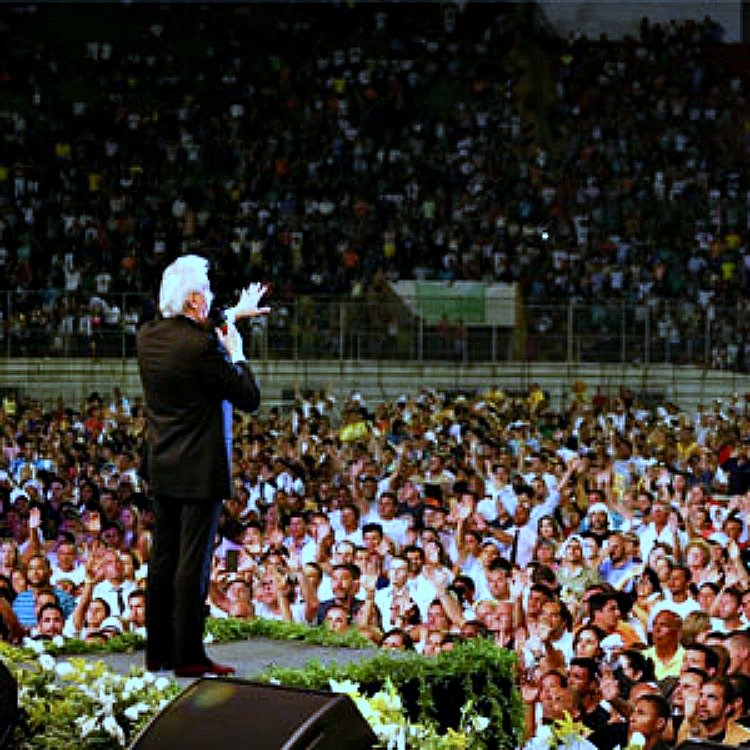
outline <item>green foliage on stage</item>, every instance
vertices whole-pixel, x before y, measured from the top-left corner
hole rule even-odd
[[[273,640],[292,640],[314,645],[349,648],[363,648],[372,647],[372,643],[354,629],[342,634],[336,634],[324,627],[313,626],[297,623],[259,619],[243,620],[232,618],[226,619],[210,619],[207,623],[206,630],[213,638],[214,642],[226,642],[254,638],[267,638]]]
[[[359,708],[377,732],[400,731],[401,744],[409,750],[511,750],[521,745],[524,710],[514,679],[516,655],[482,639],[472,639],[436,656],[426,657],[414,653],[371,651],[374,656],[344,665],[329,665],[313,662],[301,669],[274,667],[255,679],[309,689],[355,690]],[[23,649],[0,643],[0,659],[11,669],[19,684],[19,703],[26,716],[26,732],[18,727],[15,738],[20,750],[50,750],[62,746],[88,748],[125,746],[151,717],[155,716],[180,689],[171,679],[152,675],[132,666],[128,675],[119,675],[106,665],[81,656],[113,652],[129,652],[143,646],[143,640],[132,634],[119,636],[101,644],[87,644],[80,641],[28,642]],[[370,644],[356,632],[338,636],[324,628],[261,620],[246,621],[229,618],[207,622],[207,640],[217,643],[259,637],[335,647],[365,647]]]
[[[274,667],[261,675],[259,680],[310,689],[327,689],[331,680],[338,681],[349,680],[359,685],[363,693],[372,694],[381,689],[388,680],[395,686],[412,721],[424,723],[437,723],[443,731],[457,728],[461,721],[461,708],[470,702],[476,712],[489,719],[489,725],[482,736],[486,748],[515,748],[520,745],[523,735],[524,708],[515,684],[516,655],[482,639],[473,639],[435,657],[424,657],[415,653],[394,655],[383,652],[372,658],[345,665],[325,665],[315,662],[302,669]]]
[[[355,630],[340,634],[333,633],[326,628],[296,623],[260,619],[246,620],[235,618],[209,618],[206,623],[207,642],[224,643],[255,638],[266,638],[272,640],[297,641],[309,644],[339,648],[373,648],[372,643]],[[88,655],[115,653],[130,653],[145,647],[145,639],[141,636],[129,633],[114,636],[103,642],[86,642],[81,640],[57,638],[53,640],[40,642],[43,651],[53,656]],[[33,656],[35,652],[27,648],[21,648],[28,658]]]

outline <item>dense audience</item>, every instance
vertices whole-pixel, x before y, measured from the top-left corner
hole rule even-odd
[[[95,333],[124,329],[131,333],[162,270],[177,254],[198,246],[215,260],[218,288],[229,294],[240,280],[262,278],[275,283],[277,300],[297,300],[300,294],[360,295],[389,278],[519,282],[528,306],[530,331],[555,335],[567,326],[567,313],[535,305],[582,303],[575,328],[600,337],[619,331],[625,308],[628,329],[672,360],[704,361],[713,367],[748,367],[747,305],[750,277],[746,176],[738,166],[746,157],[747,70],[740,51],[720,44],[721,32],[710,20],[665,26],[644,22],[637,37],[619,41],[556,38],[533,4],[391,5],[289,6],[281,14],[275,6],[141,6],[135,4],[66,12],[51,6],[13,6],[2,10],[0,57],[0,116],[5,144],[0,162],[0,273],[6,289],[24,292],[1,301],[6,334],[21,352],[44,344],[67,353],[88,353]],[[289,329],[292,317],[286,309],[271,324]]]
[[[748,367],[750,352],[746,320],[750,275],[746,176],[737,166],[746,156],[747,73],[713,24],[643,25],[636,40],[556,39],[536,13],[516,7],[468,4],[465,9],[337,6],[278,14],[276,7],[110,6],[65,23],[53,6],[2,9],[0,56],[0,276],[13,294],[2,299],[3,333],[15,344],[83,354],[99,330],[134,330],[164,266],[180,253],[197,248],[214,258],[215,286],[227,296],[250,277],[276,283],[275,334],[292,328],[291,302],[319,293],[377,299],[385,279],[518,281],[529,306],[529,331],[555,335],[569,323],[544,302],[587,305],[576,330],[604,336],[621,326],[622,310],[677,358],[702,358],[694,342],[710,340],[712,367]],[[545,394],[535,386],[521,397],[497,390],[455,398],[431,391],[371,406],[355,393],[342,405],[324,394],[301,394],[293,410],[234,420],[234,497],[225,499],[207,603],[213,616],[295,621],[342,632],[355,629],[381,648],[437,654],[468,638],[486,638],[517,653],[529,746],[546,743],[545,728],[568,714],[585,726],[596,748],[654,747],[694,737],[739,746],[750,739],[750,413],[737,395],[689,415],[668,404],[651,409],[625,391],[614,397],[577,391],[563,413],[550,412]],[[145,594],[152,529],[142,403],[117,391],[73,407],[4,398],[0,415],[0,629],[4,640],[75,638],[100,643],[121,632],[145,633]],[[293,325],[316,327],[314,311]],[[65,348],[75,332],[82,351]]]
[[[226,499],[216,543],[207,605],[214,617],[262,618],[321,626],[342,633],[354,628],[381,648],[437,654],[468,638],[486,638],[517,653],[530,743],[544,726],[568,713],[586,726],[596,747],[614,747],[609,729],[673,743],[685,737],[746,741],[750,732],[741,728],[750,702],[750,413],[737,396],[690,415],[668,405],[649,410],[625,391],[612,398],[578,389],[564,413],[551,413],[545,393],[534,387],[522,395],[493,391],[450,398],[433,391],[370,406],[355,392],[343,405],[322,394],[303,394],[289,414],[274,409],[260,417],[234,419],[234,496]],[[152,528],[147,466],[142,461],[144,406],[116,391],[110,399],[94,394],[78,409],[5,399],[2,412],[0,606],[4,639],[74,637],[98,643],[122,632],[144,633],[145,590]]]

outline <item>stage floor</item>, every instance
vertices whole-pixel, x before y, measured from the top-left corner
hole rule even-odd
[[[237,671],[236,676],[245,679],[250,679],[271,666],[301,667],[310,661],[319,661],[325,664],[337,663],[342,664],[374,656],[378,653],[378,649],[354,649],[317,646],[294,641],[281,641],[262,639],[254,639],[220,644],[207,644],[207,651],[211,658],[220,663],[234,666]],[[118,672],[126,674],[132,665],[144,666],[144,654],[142,650],[127,654],[110,654],[92,655],[88,657],[95,661],[102,661]],[[192,679],[175,678],[178,683],[185,685],[191,683]]]

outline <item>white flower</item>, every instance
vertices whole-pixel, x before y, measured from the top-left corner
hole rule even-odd
[[[547,725],[541,725],[537,730],[536,735],[538,738],[546,742],[548,742],[554,739],[554,733],[551,726]]]
[[[370,723],[377,718],[377,715],[367,699],[357,696],[352,696],[358,709],[364,718]]]
[[[33,651],[37,655],[43,654],[45,650],[43,643],[34,639],[26,637],[23,641],[23,646]]]
[[[64,644],[64,640],[63,636],[59,635],[53,637],[52,642],[53,645],[59,648],[63,646]]]
[[[329,680],[329,685],[332,692],[341,693],[353,696],[359,694],[359,684],[351,680],[345,680],[339,681],[332,679]]]
[[[44,671],[53,671],[55,668],[55,660],[51,655],[47,654],[40,655],[38,660],[41,667]]]
[[[98,721],[96,717],[81,717],[75,721],[78,724],[81,738],[85,738],[98,727]]]
[[[488,727],[490,722],[488,718],[483,716],[474,716],[471,720],[471,727],[474,732],[479,733],[483,732]]]
[[[161,692],[165,690],[169,687],[171,683],[169,679],[163,676],[158,677],[154,683],[154,687],[157,691]]]
[[[634,748],[638,747],[643,748],[646,744],[646,739],[644,735],[639,732],[635,732],[631,737],[628,743],[630,747]]]
[[[55,667],[55,671],[58,677],[65,679],[70,676],[76,672],[75,668],[68,662],[58,662]]]
[[[100,692],[96,697],[102,708],[105,714],[110,715],[113,713],[113,709],[116,701],[116,697],[110,693]]]
[[[147,704],[143,702],[133,704],[124,710],[124,714],[128,719],[132,721],[136,721],[142,713],[148,712],[149,708]]]
[[[143,675],[142,678],[145,684],[150,684],[155,682],[156,678],[154,674],[150,672],[146,671]]]
[[[126,740],[124,732],[113,716],[107,716],[102,723],[103,729],[109,734],[118,740],[119,744],[125,746]]]
[[[398,737],[401,733],[401,729],[398,724],[391,723],[387,724],[376,722],[371,724],[372,729],[381,742],[387,742],[391,747],[391,743],[395,743]]]
[[[129,693],[141,691],[145,687],[146,683],[142,678],[138,677],[129,677],[125,682],[124,691]]]
[[[204,636],[203,641],[204,644],[209,644],[214,642],[214,637],[212,633],[208,633]]]

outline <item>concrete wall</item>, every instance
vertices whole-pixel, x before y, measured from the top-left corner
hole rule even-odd
[[[664,2],[657,0],[600,0],[593,2],[586,0],[539,0],[539,5],[553,26],[565,37],[569,32],[581,31],[591,38],[597,38],[603,32],[611,38],[619,38],[625,35],[637,35],[638,23],[643,16],[648,16],[652,21],[667,22],[671,20],[703,19],[707,15],[722,24],[725,30],[724,40],[728,42],[742,42],[742,3],[738,0],[675,0]]]
[[[622,386],[673,402],[687,410],[714,399],[750,392],[750,375],[727,372],[705,371],[695,367],[650,366],[547,363],[460,364],[426,363],[399,363],[376,361],[261,361],[253,365],[263,391],[264,406],[286,403],[295,389],[324,389],[341,400],[357,389],[370,404],[416,392],[424,386],[445,390],[481,391],[493,386],[508,390],[523,389],[536,382],[549,391],[555,409],[568,402],[573,381],[585,381],[591,394],[599,387],[611,396]],[[0,389],[11,388],[51,404],[61,397],[66,404],[78,403],[94,390],[108,398],[116,384],[131,398],[141,393],[136,365],[133,361],[54,359],[0,359]]]

